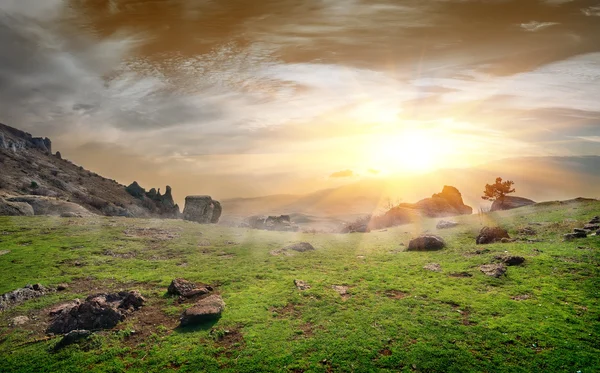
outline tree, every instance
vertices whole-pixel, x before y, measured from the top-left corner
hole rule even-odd
[[[509,180],[503,182],[502,178],[498,177],[494,184],[486,184],[484,194],[481,198],[485,200],[494,201],[498,200],[503,202],[506,195],[515,192],[515,189],[513,188],[514,182]]]

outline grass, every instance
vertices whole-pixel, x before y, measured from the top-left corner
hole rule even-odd
[[[70,289],[23,303],[0,314],[0,372],[338,372],[600,372],[600,236],[564,243],[561,236],[600,213],[600,202],[582,201],[565,204],[548,204],[502,212],[455,218],[461,226],[437,232],[434,219],[367,234],[305,234],[236,229],[170,220],[141,220],[121,218],[60,219],[43,217],[0,218],[0,250],[11,250],[0,258],[0,294],[34,282],[49,285],[70,282]],[[53,352],[57,339],[34,342],[43,337],[48,306],[109,289],[140,289],[148,304],[113,330],[96,333],[90,341]],[[184,307],[165,295],[168,284],[175,276],[215,285],[228,306],[217,323],[191,328],[177,328],[178,318]],[[519,228],[532,227],[538,235],[526,237],[537,241],[475,246],[475,237],[481,226],[497,224],[507,228],[512,237],[519,237]],[[477,267],[494,261],[494,256],[505,252],[526,257],[525,265],[509,267],[507,276],[497,279],[484,276]],[[434,232],[445,238],[448,248],[438,252],[405,252],[409,239],[424,231]],[[317,251],[274,256],[270,252],[297,241],[311,242]],[[12,317],[27,314],[33,321],[21,327],[9,326]],[[294,278],[309,282],[311,289],[299,292],[293,284]],[[332,285],[347,285],[350,297],[342,297],[332,289]],[[439,262],[442,272],[425,271],[422,266]],[[452,277],[454,272],[468,272],[473,277]],[[475,249],[490,249],[487,253],[475,254]]]

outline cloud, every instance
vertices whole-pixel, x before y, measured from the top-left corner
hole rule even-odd
[[[329,177],[332,178],[341,178],[354,177],[355,175],[353,171],[348,169],[349,170],[345,170],[332,173]]]

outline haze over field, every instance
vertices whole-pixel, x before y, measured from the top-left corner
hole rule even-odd
[[[0,5],[0,121],[52,139],[67,159],[128,185],[134,179],[147,186],[170,184],[179,203],[188,194],[206,193],[220,199],[287,193],[300,194],[359,183],[398,186],[396,193],[406,201],[438,191],[444,183],[470,181],[461,170],[448,179],[438,169],[470,168],[505,158],[540,157],[522,172],[529,176],[517,181],[517,188],[533,180],[539,164],[549,167],[535,186],[554,180],[558,183],[533,199],[573,197],[591,193],[599,158],[577,158],[574,163],[586,165],[577,171],[551,157],[600,156],[600,9],[596,0],[434,1],[283,0],[266,2],[169,0],[78,1],[56,0],[4,0]],[[476,187],[480,190],[483,177],[472,176]],[[465,193],[470,200],[478,198],[479,190]],[[552,177],[567,170],[571,177]],[[478,167],[465,173],[477,174]],[[379,197],[391,195],[386,189]]]

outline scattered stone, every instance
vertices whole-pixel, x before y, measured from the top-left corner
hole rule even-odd
[[[91,295],[82,303],[76,301],[70,304],[61,305],[58,309],[51,310],[51,316],[54,316],[47,330],[47,333],[60,334],[65,334],[75,330],[79,330],[83,329],[88,330],[111,329],[124,319],[130,311],[139,309],[146,300],[136,291],[123,291],[116,293],[104,293]]]
[[[573,231],[575,233],[579,233],[586,234],[588,233],[586,229],[578,228],[574,228]]]
[[[183,219],[190,221],[194,221],[203,224],[218,223],[220,217],[222,212],[222,208],[219,202],[214,200],[209,196],[203,195],[205,196],[187,196],[185,200],[185,205],[183,213]]]
[[[348,286],[340,285],[333,285],[332,288],[335,291],[340,295],[343,297],[349,296],[348,292],[349,288]]]
[[[11,250],[0,250],[0,256],[5,255],[11,252],[9,251]]]
[[[198,285],[182,278],[177,278],[173,280],[169,286],[167,293],[171,295],[180,295],[187,298],[200,295],[204,295],[209,293],[213,290],[212,287],[205,285]]]
[[[26,316],[17,316],[13,318],[12,317],[11,324],[13,326],[19,326],[24,325],[28,323],[30,319]]]
[[[180,319],[181,326],[185,326],[204,323],[205,322],[218,319],[225,307],[225,303],[219,295],[214,294],[200,300],[193,306],[184,311]]]
[[[479,267],[480,271],[484,273],[485,275],[493,277],[498,278],[506,273],[506,266],[503,264],[488,264],[486,265],[482,265]]]
[[[445,247],[445,242],[441,237],[433,235],[423,235],[416,238],[412,239],[409,243],[407,251],[431,251],[440,250]]]
[[[430,271],[437,272],[441,272],[441,265],[437,263],[431,263],[424,266],[423,269]]]
[[[284,247],[282,250],[287,251],[291,250],[299,252],[301,252],[312,251],[316,249],[309,243],[305,242],[301,242],[293,244]]]
[[[487,244],[501,241],[504,238],[510,239],[510,237],[505,229],[498,227],[483,227],[480,232],[476,239],[476,244]]]
[[[600,224],[600,216],[596,216],[592,218],[589,222],[589,224]]]
[[[503,238],[499,241],[502,243],[510,243],[516,241],[513,239],[507,238]]]
[[[511,297],[512,300],[519,301],[526,300],[531,298],[531,296],[527,294],[523,294],[525,295],[520,295]]]
[[[467,272],[453,272],[455,273],[450,273],[449,276],[452,277],[465,278],[474,276],[471,273]]]
[[[537,234],[536,230],[530,227],[524,227],[526,228],[519,229],[517,232],[518,234],[523,235],[531,236]]]
[[[563,235],[563,237],[565,241],[570,241],[579,238],[585,238],[587,237],[587,233],[583,232],[573,232],[575,233],[570,233]]]
[[[480,255],[485,254],[490,252],[490,250],[488,249],[477,249],[476,251],[475,249],[475,254],[478,255]]]
[[[68,289],[69,287],[69,285],[64,283],[60,283],[62,284],[58,284],[56,288],[57,291],[63,291]]]
[[[55,345],[54,349],[59,350],[72,344],[77,343],[82,340],[89,338],[92,334],[92,332],[88,330],[72,330],[63,336],[63,338]]]
[[[306,281],[296,279],[295,278],[294,283],[298,290],[307,290],[311,288],[312,287],[305,282]]]
[[[27,285],[23,288],[20,288],[10,292],[4,294],[0,296],[0,311],[12,306],[16,305],[28,300],[40,297],[46,295],[48,291],[45,287],[40,284],[36,284],[32,285]]]
[[[600,224],[589,224],[589,223],[584,225],[583,229],[587,231],[596,231],[596,230],[600,229]]]
[[[209,240],[205,239],[201,240],[200,240],[198,244],[199,247],[206,247],[211,246],[211,242]]]
[[[442,220],[438,222],[436,226],[437,229],[446,229],[455,227],[459,225],[457,222],[451,221]]]
[[[507,265],[508,266],[513,266],[522,264],[525,260],[525,258],[520,256],[513,256],[510,255],[506,256],[496,256],[495,259],[500,261]]]
[[[355,257],[360,260],[364,260],[366,257],[363,255],[359,255]]]

